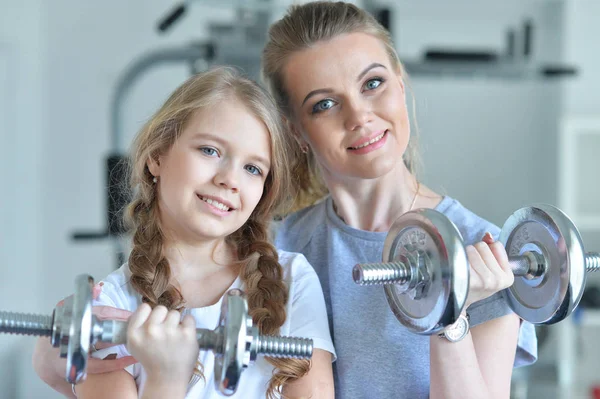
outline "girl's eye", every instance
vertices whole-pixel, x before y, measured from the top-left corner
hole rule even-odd
[[[201,147],[200,150],[201,151],[205,154],[209,156],[213,156],[218,155],[218,153],[215,148],[209,147]]]
[[[320,112],[325,111],[333,107],[334,103],[334,101],[330,99],[325,99],[318,102],[313,106],[312,113],[316,113]]]
[[[374,78],[369,80],[365,83],[364,88],[367,90],[372,90],[377,88],[383,83],[383,79],[381,78]]]
[[[262,175],[262,171],[257,167],[253,165],[247,165],[246,168],[247,171],[252,174],[255,175],[259,176]]]

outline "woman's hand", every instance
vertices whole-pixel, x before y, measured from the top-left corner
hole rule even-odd
[[[33,365],[35,371],[42,380],[54,389],[66,396],[71,397],[71,385],[65,381],[66,360],[60,357],[60,349],[51,346],[50,341],[47,337],[37,339],[32,361]],[[87,374],[97,374],[121,370],[137,362],[133,356],[127,356],[117,359],[104,360],[89,357],[88,361]],[[104,306],[94,306],[91,311],[101,320],[108,319],[126,321],[132,313],[130,311]],[[93,298],[96,299],[101,291],[102,282],[93,288]],[[98,349],[114,345],[115,344],[111,344],[98,343],[94,346]],[[55,306],[59,307],[64,305],[64,299]]]
[[[514,281],[514,276],[508,261],[508,256],[502,243],[495,241],[490,233],[486,233],[481,242],[466,247],[467,256],[470,266],[470,281],[469,292],[466,303],[465,309],[472,304],[488,297],[495,293],[511,286]]]
[[[165,306],[158,306],[153,309],[148,305],[144,303],[130,316],[127,333],[127,347],[129,351],[142,365],[145,369],[149,379],[156,385],[167,385],[175,389],[182,388],[184,393],[197,361],[199,350],[199,346],[197,341],[195,321],[192,316],[188,315],[181,322],[181,313],[175,310],[168,311]]]

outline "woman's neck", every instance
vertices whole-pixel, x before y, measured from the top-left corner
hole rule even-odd
[[[343,219],[345,223],[354,228],[369,231],[388,231],[395,220],[409,210],[425,206],[431,202],[423,201],[423,191],[432,192],[422,186],[406,167],[403,162],[399,162],[395,168],[387,174],[376,179],[356,179],[340,182],[331,177],[325,176],[325,180],[331,194],[335,210],[338,216]]]

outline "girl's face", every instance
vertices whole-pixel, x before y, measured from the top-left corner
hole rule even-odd
[[[210,107],[197,110],[186,124],[179,138],[167,153],[159,157],[158,162],[149,161],[150,172],[158,178],[158,198],[162,225],[174,238],[192,243],[197,241],[224,238],[237,230],[247,221],[262,197],[265,181],[270,169],[271,159],[270,136],[265,124],[235,98],[230,98]]]
[[[410,129],[403,82],[399,73],[391,62],[383,44],[375,37],[362,33],[353,33],[339,36],[293,54],[284,67],[284,84],[290,98],[295,128],[300,141],[308,144],[320,165],[326,179],[340,181],[350,178],[370,179],[379,177],[389,172],[400,162],[409,142]]]

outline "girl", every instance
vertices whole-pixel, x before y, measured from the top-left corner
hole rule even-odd
[[[259,358],[243,375],[234,398],[273,398],[282,393],[285,397],[333,397],[331,364],[334,351],[328,328],[323,294],[316,274],[302,255],[275,250],[268,238],[270,222],[288,192],[287,151],[282,136],[281,120],[269,95],[254,83],[228,68],[217,68],[191,78],[181,85],[142,129],[133,143],[131,183],[136,192],[127,210],[127,219],[133,231],[133,246],[127,263],[102,281],[102,290],[96,303],[135,312],[130,319],[127,345],[101,349],[92,355],[98,359],[114,353],[119,357],[131,355],[140,362],[123,370],[91,375],[74,389],[78,398],[184,398],[219,398],[213,384],[214,355],[209,351],[198,352],[195,328],[216,328],[224,293],[233,287],[246,291],[250,314],[262,334],[279,334],[313,338],[315,350],[311,360]],[[186,315],[181,323],[181,312]]]

